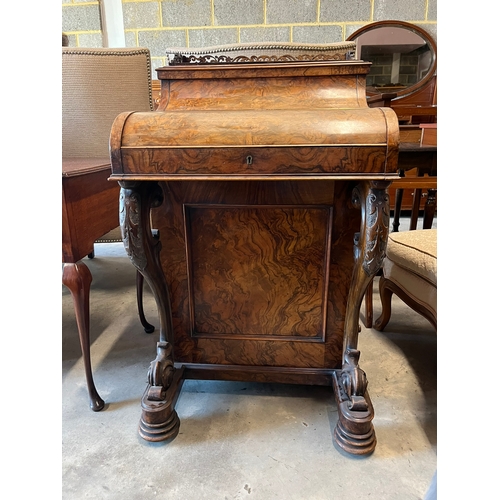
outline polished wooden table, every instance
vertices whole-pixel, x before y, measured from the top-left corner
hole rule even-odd
[[[370,65],[359,61],[317,61],[289,60],[283,63],[228,63],[226,54],[223,63],[210,64],[204,55],[201,64],[174,65],[157,69],[162,88],[158,111],[147,113],[123,113],[116,118],[110,136],[112,176],[121,186],[120,221],[128,256],[150,286],[158,306],[160,329],[156,358],[150,364],[139,429],[140,436],[149,441],[171,440],[179,431],[180,422],[174,407],[184,379],[189,378],[332,385],[340,412],[334,440],[344,450],[354,454],[372,453],[376,442],[372,421],[374,413],[367,389],[367,379],[358,362],[359,309],[367,286],[383,261],[389,227],[388,185],[397,177],[399,130],[396,114],[389,108],[368,108],[365,96],[365,79]],[[151,236],[151,219],[159,237]]]
[[[63,265],[62,282],[70,291],[73,299],[85,369],[91,409],[97,412],[104,407],[104,402],[96,390],[91,369],[89,329],[89,296],[92,277],[90,270],[81,259],[92,253],[94,241],[119,225],[119,187],[113,182],[108,181],[111,171],[109,158],[62,158],[62,259]]]

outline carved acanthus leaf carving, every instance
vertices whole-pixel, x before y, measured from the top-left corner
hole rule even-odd
[[[122,188],[120,192],[120,223],[122,234],[123,242],[127,253],[138,269],[143,270],[147,264],[147,260],[144,251],[144,244],[142,236],[142,228],[140,227],[141,219],[141,201],[139,195],[130,189]]]
[[[354,250],[356,260],[362,253],[364,254],[363,269],[369,276],[374,275],[380,268],[385,257],[390,216],[389,196],[385,188],[371,188],[364,198],[357,186],[353,191],[352,201],[355,206],[364,210],[364,215],[366,222],[364,227],[365,235],[365,250],[363,253],[359,247],[361,239],[358,232],[355,237],[355,246]]]

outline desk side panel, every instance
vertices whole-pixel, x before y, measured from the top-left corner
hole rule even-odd
[[[160,257],[164,273],[171,293],[175,344],[175,358],[177,362],[213,365],[267,366],[323,369],[340,367],[345,311],[353,261],[352,237],[359,228],[360,215],[350,202],[353,183],[328,181],[286,182],[181,182],[162,183],[165,197],[164,204],[154,211],[153,226],[159,229],[162,246]]]

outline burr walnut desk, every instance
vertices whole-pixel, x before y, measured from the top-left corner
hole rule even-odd
[[[176,54],[169,65],[157,70],[162,89],[157,112],[123,113],[116,118],[110,136],[112,179],[121,184],[120,219],[127,253],[150,286],[159,308],[160,328],[156,357],[150,365],[138,433],[146,440],[157,441],[175,438],[181,425],[174,407],[184,378],[333,385],[340,418],[334,434],[338,445],[352,454],[367,454],[374,449],[373,409],[367,390],[367,379],[358,362],[359,309],[367,285],[380,267],[385,252],[389,222],[388,185],[397,175],[399,131],[397,117],[391,109],[367,107],[364,80],[371,64],[356,60],[288,57],[249,58]],[[151,216],[159,236],[151,235]]]
[[[104,402],[97,392],[92,375],[90,355],[89,326],[89,295],[92,278],[91,272],[81,259],[90,254],[97,239],[119,225],[118,209],[119,205],[119,186],[108,180],[111,171],[109,158],[63,158],[62,163],[62,253],[63,269],[62,282],[71,292],[73,298],[90,400],[91,410],[98,411],[104,407]]]

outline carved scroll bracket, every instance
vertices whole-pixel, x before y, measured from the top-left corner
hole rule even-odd
[[[389,229],[390,210],[387,189],[391,182],[379,181],[365,181],[354,187],[352,199],[354,206],[361,210],[361,231],[354,236],[354,267],[346,311],[342,370],[335,374],[333,383],[339,410],[339,418],[335,431],[335,440],[339,446],[350,453],[359,454],[368,454],[375,448],[376,440],[372,422],[374,414],[367,390],[368,383],[365,372],[359,368],[360,352],[357,348],[359,329],[359,313],[363,297],[370,282],[381,267],[385,254]]]
[[[165,399],[166,391],[170,386],[172,382],[175,369],[174,366],[172,351],[172,345],[167,342],[157,342],[157,356],[154,361],[151,362],[148,374],[148,382],[150,386],[147,392],[147,399],[150,401],[162,401]]]
[[[138,182],[120,181],[120,225],[125,248],[129,257],[134,265],[144,277],[151,289],[157,304],[160,322],[160,342],[173,342],[173,332],[169,292],[165,281],[159,257],[161,246],[160,238],[153,236],[150,220],[150,210],[163,204],[163,194],[161,188],[157,182]]]
[[[390,182],[386,181],[367,181],[359,184],[353,189],[352,201],[355,207],[361,209],[361,225],[360,232],[354,235],[354,266],[346,313],[346,320],[344,334],[344,353],[357,349],[359,326],[359,311],[363,297],[370,282],[381,267],[385,255],[389,230],[390,209],[389,202],[389,196],[387,192]]]
[[[136,182],[120,181],[120,224],[125,248],[133,264],[144,277],[150,287],[157,304],[160,323],[160,337],[157,346],[157,355],[150,365],[148,373],[148,386],[142,401],[143,410],[139,428],[140,436],[149,441],[160,441],[172,438],[177,435],[180,423],[174,405],[181,383],[181,372],[177,373],[174,367],[173,344],[173,330],[169,292],[164,278],[159,256],[161,245],[159,235],[153,236],[150,220],[150,209],[160,206],[163,201],[163,194],[158,182]]]

